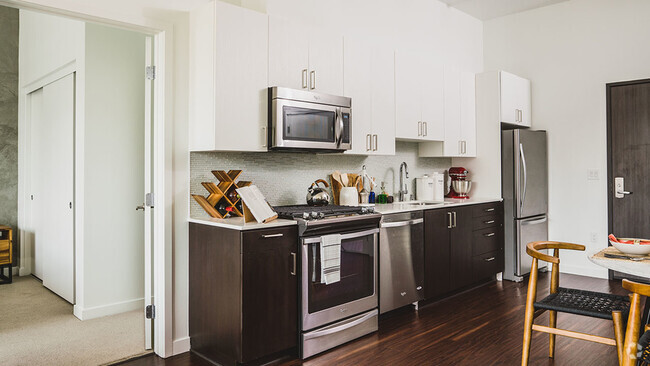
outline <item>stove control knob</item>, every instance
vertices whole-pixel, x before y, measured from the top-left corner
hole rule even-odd
[[[361,213],[364,214],[368,213],[368,208],[366,207],[362,207],[361,209]]]
[[[314,212],[311,213],[311,217],[314,219],[317,219],[318,217],[318,213],[314,211]]]
[[[368,213],[373,213],[375,212],[375,208],[373,207],[368,207],[367,210]]]
[[[320,211],[319,216],[320,219],[324,219],[325,217],[325,213],[321,212]]]
[[[302,216],[303,216],[303,219],[308,220],[310,219],[310,214],[306,212],[304,212]]]

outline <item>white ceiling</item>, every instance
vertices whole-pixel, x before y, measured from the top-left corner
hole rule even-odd
[[[440,0],[443,2],[481,20],[486,20],[545,6],[569,0]]]

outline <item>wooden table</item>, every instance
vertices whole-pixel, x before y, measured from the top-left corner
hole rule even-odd
[[[589,256],[589,260],[598,265],[615,271],[636,276],[650,281],[650,260],[650,256],[647,256],[649,259],[640,261],[635,261],[627,259],[612,258],[608,258],[604,256],[605,253],[609,253],[621,255],[627,255],[612,247],[608,247],[600,251]],[[649,312],[650,306],[650,301],[646,301],[645,309],[643,315],[647,321],[641,323],[650,324],[650,316]],[[626,343],[624,347],[626,350],[631,348],[627,345],[633,344],[635,345],[638,343],[638,339],[631,339],[635,337],[632,335],[630,339],[626,334]],[[623,365],[632,365],[636,364],[635,358],[629,358],[624,360]],[[643,334],[643,328],[640,333]],[[632,346],[634,350],[637,347]]]

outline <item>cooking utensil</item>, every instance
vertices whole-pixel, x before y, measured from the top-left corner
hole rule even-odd
[[[342,174],[341,177],[341,181],[343,185],[343,187],[348,187],[349,180],[348,178],[348,174]]]
[[[308,189],[306,200],[308,205],[313,206],[324,206],[329,204],[332,198],[325,188],[329,187],[329,184],[324,180],[318,178]],[[321,183],[326,187],[322,188],[317,185]]]

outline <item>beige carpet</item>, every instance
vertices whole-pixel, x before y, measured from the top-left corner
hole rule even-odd
[[[30,276],[15,277],[12,284],[0,286],[0,365],[100,365],[128,357],[144,353],[144,326],[142,311],[136,311],[100,318],[83,321],[78,320],[72,313],[72,306],[48,290],[37,280]]]

